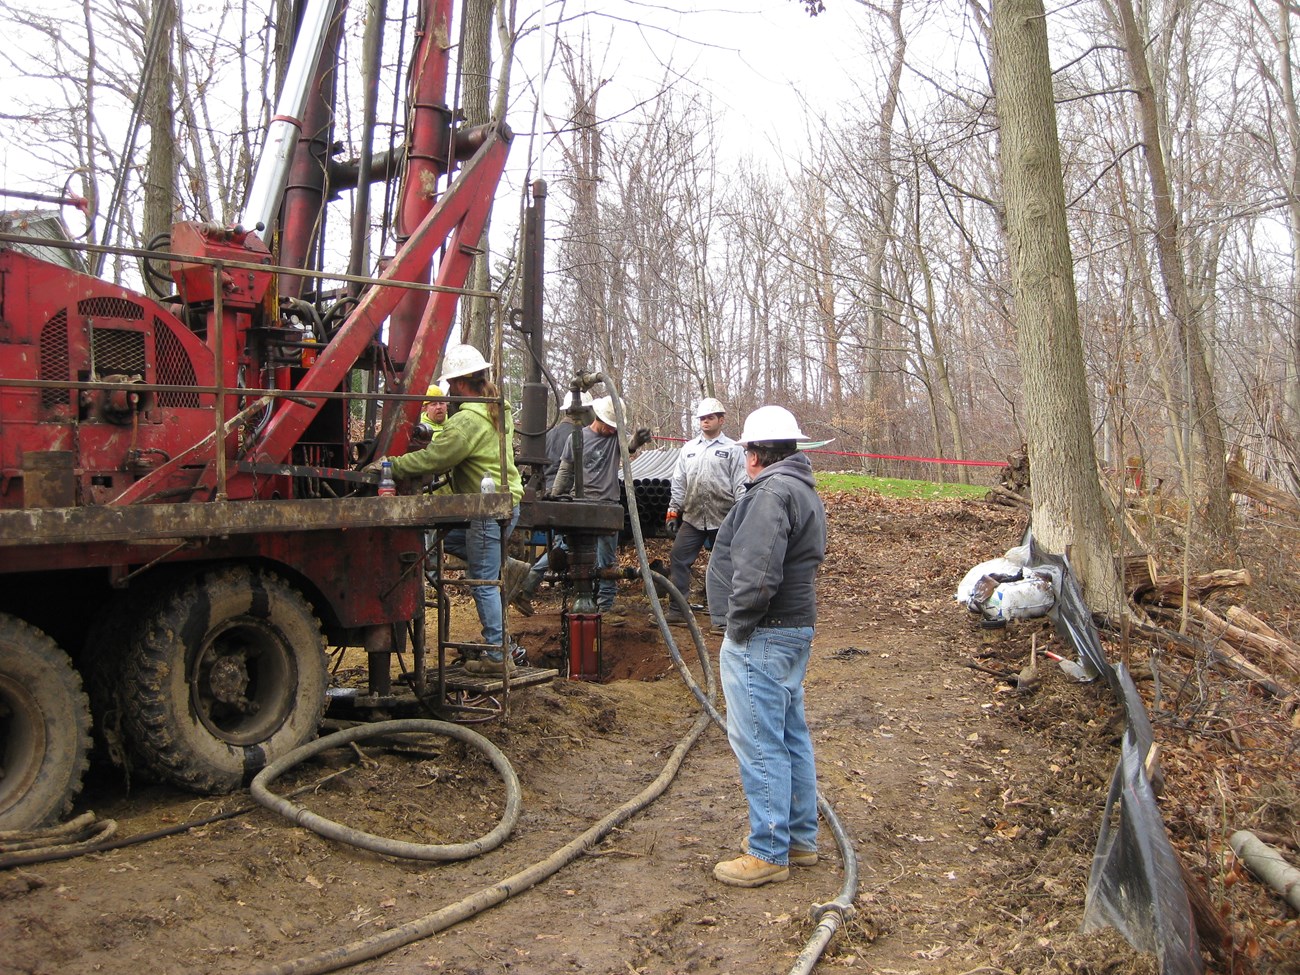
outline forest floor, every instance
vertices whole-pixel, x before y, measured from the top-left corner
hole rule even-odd
[[[1160,967],[1109,929],[1081,934],[1086,884],[1120,732],[1115,705],[1102,685],[1076,683],[1040,654],[1037,683],[1029,691],[968,665],[1014,674],[1029,662],[1031,644],[1069,656],[1045,620],[1014,624],[990,643],[952,596],[965,571],[1017,544],[1025,523],[1007,510],[971,502],[918,502],[840,495],[828,500],[832,547],[819,584],[821,614],[806,684],[821,789],[851,837],[859,868],[856,914],[836,935],[817,968],[887,975],[972,975],[983,973],[1148,975]],[[553,853],[657,777],[697,714],[635,583],[624,583],[620,599],[630,621],[604,632],[605,683],[562,680],[513,692],[505,717],[475,727],[508,757],[521,782],[523,815],[503,846],[455,864],[394,860],[323,838],[260,807],[188,832],[109,852],[0,872],[0,972],[223,975],[269,970],[319,971],[294,960],[390,932],[487,888]],[[824,827],[819,866],[792,869],[790,881],[746,891],[713,880],[713,863],[737,854],[747,818],[734,760],[722,732],[710,727],[691,750],[665,793],[553,876],[480,914],[349,969],[361,973],[639,973],[643,975],[788,972],[814,927],[809,907],[835,898],[844,882],[843,861]],[[1300,731],[1286,705],[1213,668],[1173,662],[1162,675],[1167,691],[1153,715],[1166,780],[1160,807],[1174,844],[1231,935],[1206,964],[1210,972],[1300,973],[1300,923],[1289,907],[1230,862],[1225,836],[1249,827],[1300,843]],[[504,786],[480,754],[444,737],[332,751],[293,770],[276,787],[282,792],[341,772],[297,800],[356,829],[415,842],[467,842],[489,831],[502,815]],[[101,773],[90,782],[77,808],[117,821],[120,836],[130,836],[248,804],[246,794],[207,800]],[[1300,618],[1295,551],[1273,551],[1261,559],[1254,611],[1294,637]],[[535,663],[558,651],[559,603],[544,591],[536,615],[513,624]],[[720,637],[704,637],[714,666]],[[1133,666],[1145,695],[1155,683]]]

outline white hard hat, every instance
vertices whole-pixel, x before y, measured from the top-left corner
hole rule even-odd
[[[725,414],[726,410],[721,401],[712,397],[705,397],[698,403],[695,413],[696,419],[713,414]]]
[[[748,444],[758,442],[795,441],[807,439],[799,428],[796,418],[789,410],[778,406],[768,405],[756,409],[746,419],[739,443]]]
[[[611,396],[604,396],[594,400],[592,404],[596,417],[606,424],[617,429],[618,426],[614,409],[613,400]]]
[[[561,407],[561,411],[568,411],[573,405],[573,393],[570,389],[566,394]],[[584,392],[580,394],[580,406],[585,407],[590,407],[593,402],[593,397],[588,393]]]
[[[446,387],[451,379],[467,376],[490,369],[490,365],[477,348],[467,344],[456,344],[449,347],[444,358],[439,384]]]

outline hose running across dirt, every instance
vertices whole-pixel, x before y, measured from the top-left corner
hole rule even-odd
[[[686,755],[710,724],[708,716],[701,714],[674,750],[660,775],[644,790],[548,857],[497,883],[481,889],[461,900],[423,917],[371,937],[322,952],[255,971],[253,975],[319,975],[354,965],[431,936],[502,902],[549,878],[597,844],[614,829],[659,797],[675,777]]]
[[[650,569],[634,496],[629,489],[627,495],[641,576],[674,664],[702,709],[686,735],[681,739],[657,778],[645,789],[545,859],[437,911],[365,939],[256,971],[253,975],[320,975],[361,963],[436,934],[548,879],[603,840],[611,831],[656,800],[672,782],[687,754],[713,722],[725,731],[725,721],[714,705],[717,695],[716,680],[703,639],[685,596],[666,578]],[[853,900],[857,891],[857,860],[852,844],[829,803],[819,794],[817,807],[831,830],[844,864],[845,883],[834,900],[811,907],[817,925],[790,975],[808,975],[836,931],[854,913]],[[705,688],[700,688],[681,656],[655,594],[660,587],[680,606],[689,625],[705,677]],[[288,755],[254,779],[254,788],[269,781],[293,763]],[[610,383],[619,430],[626,429],[619,391]],[[632,484],[630,456],[620,437],[625,483]],[[340,740],[340,733],[314,743],[320,751],[351,739]],[[313,815],[301,809],[294,820],[308,826]],[[442,724],[415,720],[408,722],[387,722],[383,725]],[[297,810],[273,795],[276,802]]]
[[[381,854],[410,859],[445,862],[471,858],[494,849],[507,839],[520,815],[522,801],[518,777],[504,754],[485,737],[461,725],[429,719],[400,719],[355,726],[312,741],[286,754],[261,770],[251,782],[250,794],[256,801],[302,826],[329,838]],[[422,844],[389,839],[339,824],[271,792],[269,785],[286,771],[306,759],[336,747],[361,739],[403,733],[437,734],[455,739],[483,753],[502,777],[506,791],[505,809],[501,820],[493,830],[473,842],[455,844]]]
[[[636,504],[631,460],[625,442],[619,440],[630,524],[637,551],[640,572],[657,624],[679,673],[710,719],[726,733],[726,721],[712,704],[716,698],[715,679],[704,641],[686,597],[671,581],[650,568]],[[831,831],[841,855],[845,877],[841,890],[832,901],[812,905],[811,912],[818,925],[798,957],[790,975],[809,975],[837,929],[855,914],[853,903],[857,893],[858,875],[856,855],[852,843],[829,802],[819,793],[817,799],[818,809]],[[710,690],[707,696],[700,689],[683,661],[657,597],[659,588],[669,595],[686,620],[706,677],[706,683]],[[607,385],[613,389],[613,404],[619,431],[627,428],[623,412],[621,391],[607,378]]]

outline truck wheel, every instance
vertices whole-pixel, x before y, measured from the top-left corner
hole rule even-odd
[[[202,573],[158,594],[141,621],[127,656],[121,689],[124,727],[132,747],[148,767],[165,780],[200,792],[227,792],[238,788],[263,766],[314,738],[323,715],[327,680],[325,648],[320,624],[304,597],[276,574],[240,566]]]
[[[151,607],[160,587],[156,580],[146,577],[124,592],[117,593],[108,601],[89,628],[81,655],[77,658],[89,699],[95,735],[92,754],[92,764],[113,766],[124,771],[128,788],[134,778],[151,779],[150,770],[135,762],[126,744],[123,727],[124,689],[121,676],[133,637]],[[172,566],[167,570],[173,587],[178,585],[180,577]]]
[[[67,655],[48,635],[18,619],[0,613],[0,830],[24,830],[54,822],[70,809],[88,765],[90,741],[90,709],[80,678]]]

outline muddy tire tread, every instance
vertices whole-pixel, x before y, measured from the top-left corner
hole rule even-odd
[[[30,829],[54,823],[70,811],[88,769],[91,744],[91,711],[81,678],[67,653],[43,631],[13,616],[0,613],[0,672],[20,681],[40,699],[53,706],[59,712],[46,725],[52,735],[45,762],[39,770],[33,787],[0,812],[0,829]]]
[[[198,574],[182,585],[156,592],[145,617],[135,632],[122,674],[125,711],[122,718],[134,760],[160,779],[199,793],[227,793],[243,787],[246,778],[263,765],[314,737],[324,713],[327,658],[321,624],[303,595],[274,572],[243,567],[225,567]],[[300,701],[292,719],[300,730],[267,749],[264,761],[254,767],[236,762],[216,764],[197,754],[193,744],[177,734],[176,702],[168,689],[174,666],[186,667],[185,638],[178,635],[188,626],[193,631],[195,613],[205,601],[209,606],[236,599],[250,586],[261,593],[274,593],[274,599],[294,601],[313,632],[319,674],[301,673],[299,683],[309,690],[296,692],[304,697],[319,679],[319,701]],[[304,651],[304,662],[310,666],[310,651]]]

